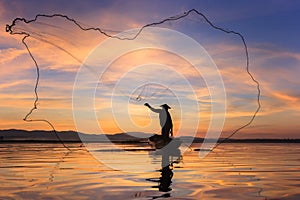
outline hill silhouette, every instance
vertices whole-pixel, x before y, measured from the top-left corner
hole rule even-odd
[[[149,137],[155,134],[139,132],[118,133],[114,134],[92,134],[78,133],[75,131],[58,131],[57,135],[59,135],[60,140],[56,136],[53,131],[39,130],[33,130],[33,131],[13,129],[8,129],[6,130],[0,130],[0,142],[61,142],[61,141],[66,142],[102,142],[130,143],[143,143],[148,141],[148,137]],[[227,143],[300,143],[300,139],[229,139],[223,142]],[[195,137],[183,136],[179,138],[187,142],[202,143],[204,140],[204,138]],[[206,142],[216,142],[216,139],[206,139]],[[219,138],[217,142],[222,142],[223,138]]]
[[[81,142],[83,138],[85,142],[106,142],[110,141],[115,142],[142,142],[148,140],[146,139],[152,135],[150,134],[137,132],[121,133],[101,135],[93,134],[78,133],[75,131],[58,131],[57,134],[61,140],[58,139],[56,135],[53,131],[37,130],[29,131],[27,130],[9,129],[7,130],[0,130],[0,142],[60,142],[60,140],[66,142]]]

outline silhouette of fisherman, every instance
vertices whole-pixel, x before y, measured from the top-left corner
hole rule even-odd
[[[170,140],[169,135],[173,136],[173,125],[171,116],[168,110],[168,109],[172,109],[166,104],[161,105],[162,109],[157,109],[152,107],[147,103],[143,104],[146,106],[152,111],[159,114],[160,124],[162,128],[161,133],[164,140],[167,141],[169,138]]]

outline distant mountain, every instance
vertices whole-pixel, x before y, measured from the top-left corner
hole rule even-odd
[[[6,130],[0,130],[0,142],[5,142],[9,141],[14,142],[42,142],[58,142],[62,141],[67,142],[79,142],[83,141],[88,142],[104,142],[108,141],[117,142],[142,142],[152,135],[144,133],[139,132],[119,133],[109,135],[111,134],[90,134],[78,133],[74,131],[58,131],[55,133],[54,131],[36,130],[32,131],[12,129]]]
[[[62,142],[60,141],[67,142],[107,142],[128,143],[132,143],[147,142],[148,138],[153,134],[148,133],[136,132],[121,133],[111,134],[92,134],[78,133],[74,131],[59,131],[57,132],[41,130],[36,130],[32,131],[12,129],[6,130],[0,130],[0,142]],[[221,138],[217,139],[205,139],[206,142],[214,142],[237,143],[300,143],[300,139],[226,139]],[[179,138],[185,143],[202,143],[204,140],[204,138],[195,138],[187,136],[183,136]]]

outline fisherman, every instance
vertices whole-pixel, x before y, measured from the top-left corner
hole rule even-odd
[[[146,106],[152,111],[156,113],[159,113],[160,124],[162,128],[161,133],[164,140],[166,141],[169,139],[169,135],[173,136],[173,125],[171,116],[168,110],[168,109],[172,109],[166,104],[161,105],[162,109],[157,109],[152,107],[147,103],[143,104]]]

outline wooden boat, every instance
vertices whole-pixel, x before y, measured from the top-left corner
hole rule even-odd
[[[156,134],[148,138],[148,142],[151,146],[153,148],[157,149],[161,149],[165,147],[165,148],[170,149],[175,149],[179,148],[182,142],[179,138],[169,138],[165,139],[160,135]]]

